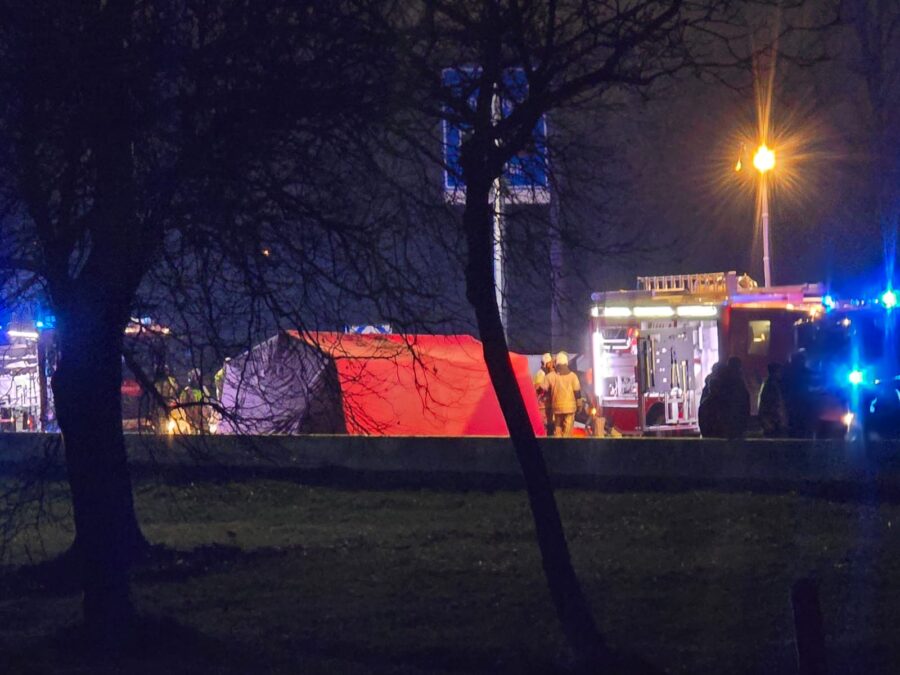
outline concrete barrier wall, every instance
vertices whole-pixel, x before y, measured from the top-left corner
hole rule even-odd
[[[894,442],[864,445],[831,441],[761,440],[730,441],[686,438],[627,438],[619,439],[541,439],[547,466],[559,484],[585,484],[606,480],[630,481],[635,485],[666,481],[700,485],[731,484],[766,485],[837,484],[886,487],[900,491],[900,443]],[[197,437],[127,435],[126,440],[133,466],[169,469],[228,469],[245,471],[346,472],[372,476],[385,475],[417,477],[415,482],[446,479],[462,483],[473,477],[493,477],[512,484],[520,480],[520,471],[509,439],[493,438],[302,436],[225,436]],[[50,463],[63,464],[58,435],[0,434],[0,469],[8,474],[58,448]]]

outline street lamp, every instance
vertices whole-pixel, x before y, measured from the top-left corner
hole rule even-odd
[[[774,168],[776,163],[775,152],[764,143],[759,146],[753,157],[753,165],[759,173],[759,182],[761,214],[763,237],[764,286],[768,288],[771,284],[771,275],[769,245],[769,221],[768,198],[768,186],[766,174]],[[743,143],[735,167],[735,172],[741,172],[743,168],[744,146]]]
[[[753,158],[753,164],[760,174],[761,206],[761,215],[763,234],[763,249],[764,287],[771,287],[771,275],[769,241],[769,218],[767,173],[775,167],[775,153],[763,143],[757,150]]]

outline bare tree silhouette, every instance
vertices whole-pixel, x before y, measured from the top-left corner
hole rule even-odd
[[[580,666],[592,672],[618,667],[600,634],[573,567],[547,470],[511,366],[507,338],[495,289],[500,280],[495,277],[497,194],[505,189],[505,167],[522,153],[535,152],[534,129],[547,113],[563,115],[569,110],[596,114],[633,97],[652,96],[660,82],[690,72],[710,75],[749,57],[747,46],[752,27],[747,15],[767,3],[740,3],[712,0],[665,2],[646,0],[624,3],[496,1],[449,2],[430,0],[414,5],[359,2],[384,41],[401,54],[410,89],[404,98],[412,103],[410,113],[392,130],[401,147],[414,147],[451,176],[453,185],[464,185],[462,215],[456,226],[465,239],[465,294],[473,310],[486,361],[524,477],[547,581],[562,628]],[[457,164],[422,143],[436,121],[460,130]],[[552,269],[546,257],[536,252],[543,266],[550,285]],[[542,165],[536,171],[552,172],[553,166]]]
[[[128,581],[129,563],[147,546],[136,520],[122,430],[121,382],[124,332],[130,318],[152,308],[163,323],[189,319],[190,330],[176,332],[193,346],[203,342],[204,329],[221,325],[230,313],[249,317],[230,331],[230,343],[246,343],[273,326],[267,311],[289,296],[310,315],[320,306],[339,306],[348,296],[380,298],[368,265],[376,262],[387,233],[355,206],[356,221],[351,220],[341,186],[352,163],[344,155],[363,126],[379,117],[383,98],[363,41],[339,4],[109,0],[72,4],[9,0],[0,29],[0,93],[0,188],[6,288],[31,287],[42,291],[56,316],[59,357],[52,384],[72,495],[77,536],[70,555],[82,578],[84,621],[94,637],[115,646],[128,633],[133,614]],[[303,267],[304,278],[277,263],[281,259]],[[198,348],[199,360],[210,363],[212,356]]]

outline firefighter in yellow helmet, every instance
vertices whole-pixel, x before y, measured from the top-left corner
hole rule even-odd
[[[535,388],[543,423],[546,430],[547,436],[553,436],[553,431],[552,415],[549,405],[550,402],[547,390],[547,375],[554,371],[553,360],[551,354],[545,353],[542,357],[541,367],[535,375],[533,381]]]
[[[580,383],[577,375],[568,368],[568,355],[563,351],[556,356],[556,370],[547,374],[546,379],[546,384],[555,437],[571,437],[576,411],[583,402],[581,396]]]

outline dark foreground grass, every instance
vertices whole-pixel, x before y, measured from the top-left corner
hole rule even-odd
[[[161,556],[135,573],[134,593],[140,609],[150,618],[136,656],[120,661],[100,660],[82,651],[75,631],[80,598],[65,587],[53,589],[7,567],[0,606],[0,669],[9,672],[360,673],[549,672],[566,657],[542,575],[525,498],[517,492],[356,491],[259,480],[170,486],[138,485],[137,506],[147,537],[181,552]],[[793,650],[789,592],[792,581],[809,573],[819,577],[832,672],[891,673],[900,671],[900,506],[839,503],[795,495],[718,494],[713,492],[670,494],[610,494],[561,490],[558,495],[577,569],[603,629],[613,646],[637,654],[666,671],[693,673],[793,672]],[[42,530],[45,557],[65,549],[71,535],[61,526]],[[37,540],[31,535],[18,539],[13,562],[22,564],[25,546],[36,551]]]

